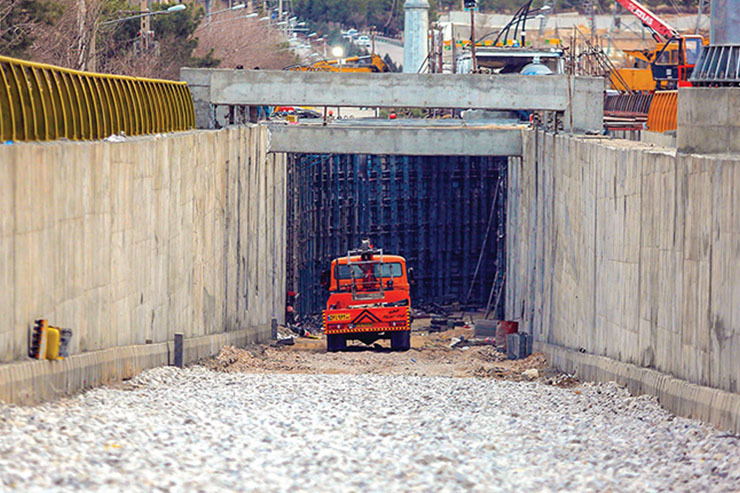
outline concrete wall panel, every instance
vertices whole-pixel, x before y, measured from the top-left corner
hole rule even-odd
[[[18,144],[0,147],[0,314],[0,362],[8,362],[26,357],[28,332],[35,319],[47,318],[50,323],[74,330],[72,354],[118,347],[170,341],[175,332],[183,332],[189,338],[242,329],[254,340],[264,335],[272,317],[281,318],[284,301],[285,217],[284,156],[254,147],[267,145],[265,128],[255,126],[216,131],[185,132],[164,136],[135,138],[120,142]],[[249,305],[243,302],[246,284],[254,284]],[[249,269],[240,259],[250,257]]]
[[[506,317],[521,320],[523,327],[544,343],[562,346],[655,370],[701,385],[737,393],[740,379],[740,235],[740,160],[736,157],[687,155],[633,142],[545,134],[531,131],[524,133],[522,159],[510,158]]]

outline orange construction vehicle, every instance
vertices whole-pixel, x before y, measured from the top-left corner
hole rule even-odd
[[[627,82],[628,87],[611,77],[613,88],[620,90],[638,90],[671,89],[684,86],[691,86],[689,78],[706,41],[699,35],[682,35],[675,29],[636,0],[615,0],[627,10],[641,20],[645,27],[649,29],[658,46],[652,51],[643,51],[633,50],[627,53],[631,62],[631,67],[618,69],[622,80]],[[649,70],[644,65],[649,65]]]
[[[323,316],[324,330],[327,340],[327,350],[331,352],[345,349],[349,339],[359,340],[367,345],[381,339],[390,339],[392,350],[408,350],[410,346],[411,307],[410,302],[410,281],[413,276],[413,269],[407,272],[405,258],[395,255],[384,255],[382,249],[374,249],[368,240],[363,240],[361,248],[349,251],[346,257],[341,257],[332,261],[327,283],[330,294]]]

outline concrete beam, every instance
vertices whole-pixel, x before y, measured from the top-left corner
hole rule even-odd
[[[181,79],[188,82],[191,88],[209,86],[209,103],[220,105],[289,105],[376,107],[396,107],[531,110],[566,111],[572,103],[570,92],[574,88],[566,75],[526,76],[516,74],[496,75],[474,74],[416,74],[386,73],[380,74],[210,69],[197,69],[183,68],[181,72]]]
[[[450,126],[409,126],[403,127],[385,126],[337,125],[270,125],[269,152],[302,153],[321,154],[325,153],[342,154],[472,156],[501,156],[522,155],[522,139],[521,128],[516,126],[496,126],[492,125],[476,127]]]

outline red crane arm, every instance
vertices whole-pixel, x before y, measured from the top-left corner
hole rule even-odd
[[[649,28],[663,37],[667,41],[675,37],[681,36],[677,30],[665,22],[641,4],[635,0],[617,0],[618,3],[631,13],[637,17]]]

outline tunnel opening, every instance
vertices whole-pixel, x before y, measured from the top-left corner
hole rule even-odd
[[[413,306],[417,307],[433,303],[446,304],[457,302],[464,306],[483,307],[490,303],[492,318],[503,318],[504,293],[507,158],[474,156],[414,156],[335,154],[288,154],[287,186],[287,290],[300,293],[295,308],[302,314],[318,313],[324,308],[328,294],[321,284],[321,275],[334,259],[357,247],[363,238],[370,238],[374,246],[388,253],[402,255],[414,270],[415,282],[411,294]]]

